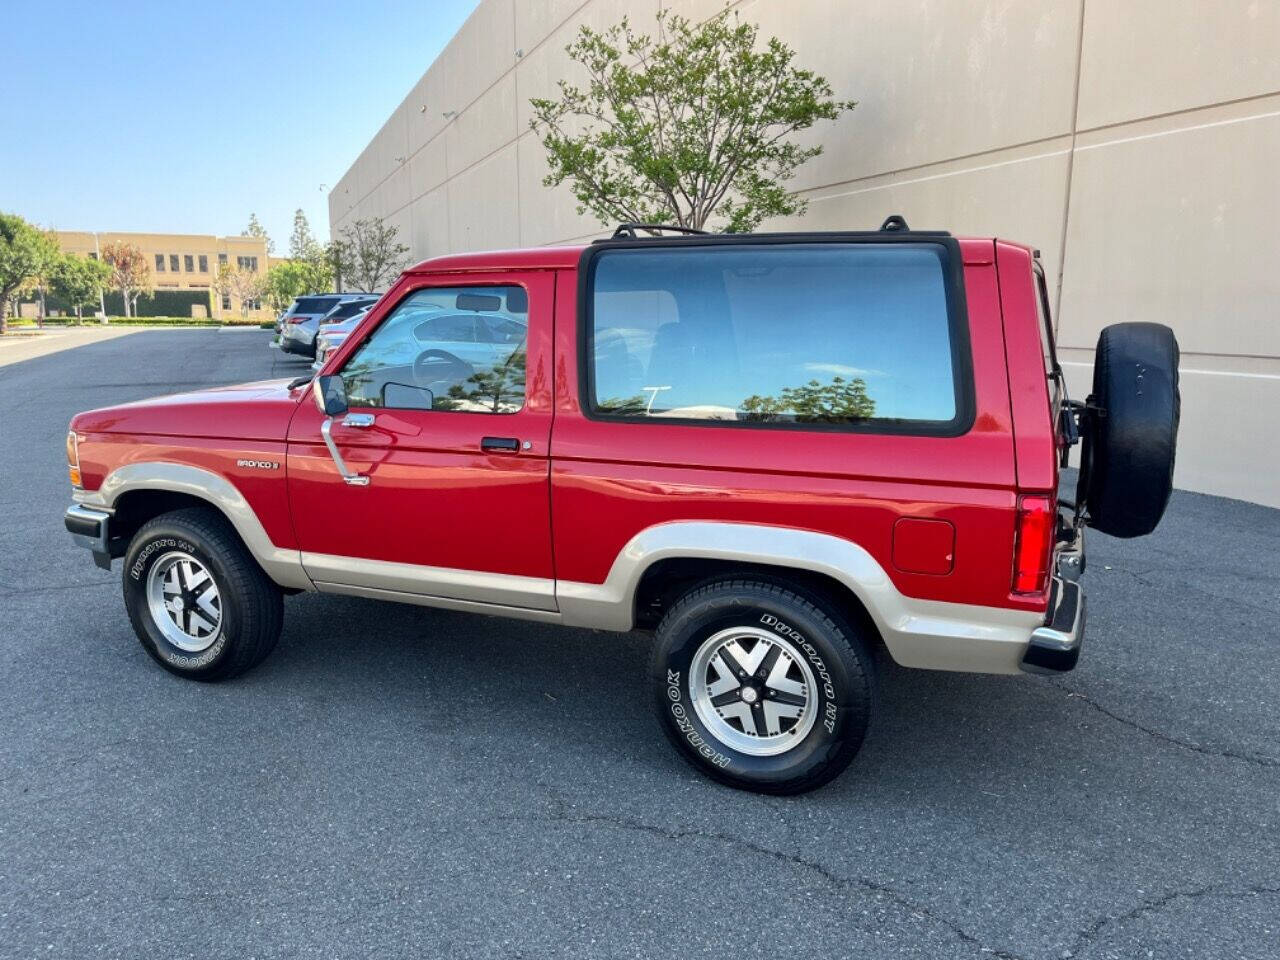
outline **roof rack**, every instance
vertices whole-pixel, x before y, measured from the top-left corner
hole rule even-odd
[[[910,229],[904,217],[898,214],[894,214],[887,217],[883,222],[880,228],[880,232],[908,232]]]
[[[667,231],[687,235],[707,235],[709,231],[687,227],[654,223],[624,222],[617,227],[612,235],[612,239],[624,238],[639,239],[638,231],[642,230],[654,233],[661,231]]]

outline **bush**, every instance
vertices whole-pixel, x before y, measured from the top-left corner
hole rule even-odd
[[[137,313],[140,318],[167,318],[180,317],[191,318],[191,309],[194,305],[203,307],[209,317],[213,315],[212,304],[209,290],[162,290],[155,290],[152,294],[139,296],[136,303]],[[104,293],[106,313],[111,317],[124,314],[122,297],[118,290]]]

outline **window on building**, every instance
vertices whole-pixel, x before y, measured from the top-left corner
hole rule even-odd
[[[165,259],[163,254],[155,254],[155,268],[157,272],[165,272]]]
[[[179,272],[179,256],[172,253],[169,257],[169,268],[171,272]]]
[[[599,417],[732,421],[776,425],[833,424],[889,429],[945,431],[961,426],[963,381],[948,303],[946,262],[941,247],[933,244],[805,244],[709,246],[698,250],[629,249],[603,252],[593,265],[589,329],[589,406]]]
[[[199,255],[198,259],[199,265],[199,272],[204,273],[208,273],[208,259],[207,255]]]
[[[231,310],[231,298],[229,294],[223,294],[221,298],[221,305],[223,310]]]
[[[220,267],[227,265],[228,261],[228,257],[226,253],[218,253],[218,262]]]
[[[184,255],[184,268],[186,273],[194,272],[194,255]]]
[[[258,268],[258,258],[255,256],[238,256],[237,259],[238,266],[241,270],[245,270],[251,272],[257,272]]]
[[[341,373],[351,407],[379,407],[495,414],[515,413],[524,407],[527,327],[527,297],[522,287],[439,287],[417,291],[403,300],[345,365]]]

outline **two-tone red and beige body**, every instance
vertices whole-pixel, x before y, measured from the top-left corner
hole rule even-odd
[[[307,386],[270,382],[163,398],[80,414],[72,423],[81,475],[77,504],[113,517],[100,553],[155,513],[194,498],[222,510],[270,578],[284,588],[359,595],[619,631],[647,625],[677,584],[723,569],[779,570],[824,587],[880,635],[894,659],[907,666],[1014,673],[1056,602],[1058,416],[1045,368],[1033,251],[992,239],[961,239],[960,250],[973,390],[973,422],[957,437],[803,429],[754,430],[735,425],[624,422],[592,417],[582,407],[580,347],[583,248],[548,248],[436,258],[408,270],[320,371],[335,374],[398,303],[421,287],[518,284],[528,295],[527,386],[523,408],[501,417],[429,410],[377,410],[373,428],[331,423],[332,438],[350,470],[368,479],[362,486],[344,482],[320,432],[325,418]],[[495,450],[485,442],[495,434],[518,441],[515,450]]]

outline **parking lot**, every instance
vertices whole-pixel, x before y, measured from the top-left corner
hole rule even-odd
[[[729,791],[698,776],[671,751],[650,715],[643,634],[625,637],[315,594],[287,599],[285,633],[274,655],[244,678],[218,686],[184,682],[158,669],[135,641],[121,603],[118,573],[98,570],[61,528],[69,493],[62,445],[67,422],[76,411],[179,390],[305,372],[308,365],[268,351],[268,332],[147,331],[1,366],[0,527],[0,957],[47,957],[625,957],[1272,958],[1280,954],[1280,659],[1275,623],[1280,610],[1280,510],[1179,492],[1155,536],[1126,543],[1095,535],[1089,543],[1089,634],[1079,669],[1059,679],[986,677],[907,671],[881,661],[881,710],[862,753],[843,777],[812,795],[782,800]]]

